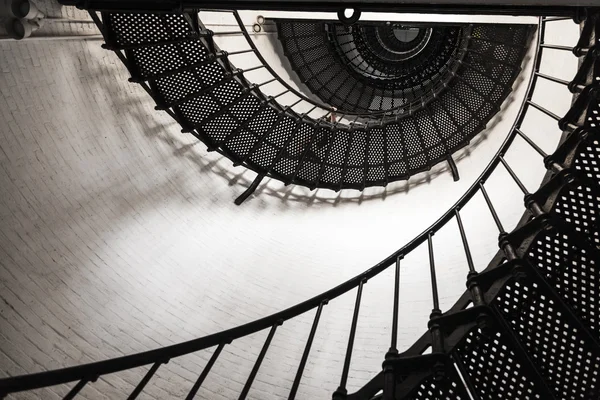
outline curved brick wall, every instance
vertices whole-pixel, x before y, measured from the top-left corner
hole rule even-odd
[[[0,377],[90,362],[188,340],[259,318],[311,297],[370,267],[428,226],[456,200],[479,174],[506,135],[522,98],[526,82],[517,86],[514,98],[477,146],[466,150],[458,165],[462,179],[454,184],[448,171],[417,176],[408,183],[389,185],[386,192],[311,192],[270,181],[260,185],[257,195],[238,208],[233,202],[255,176],[208,152],[190,136],[182,133],[166,114],[155,111],[146,93],[127,81],[128,74],[112,53],[100,49],[98,41],[0,42]],[[329,398],[339,381],[355,295],[354,291],[325,307],[298,397],[302,399]],[[390,338],[392,270],[366,284],[349,381],[350,392],[362,385],[379,369]],[[249,397],[264,400],[287,397],[314,316],[312,312],[279,328]],[[402,263],[400,349],[413,343],[424,331],[431,306],[426,249],[419,249]],[[262,332],[227,346],[197,396],[204,399],[232,399],[238,395],[268,332]],[[442,306],[447,309],[463,290],[467,269],[454,223],[434,237]],[[177,359],[161,367],[142,398],[167,398],[187,392],[211,355],[211,350]],[[482,199],[477,199],[462,213],[478,269],[484,267],[496,250],[496,232]],[[515,225],[523,210],[519,193],[503,171],[487,185],[507,228]],[[145,372],[145,368],[108,377],[84,388],[82,399],[116,398],[132,389]],[[537,186],[544,171],[527,167],[533,151],[518,141],[507,159],[531,190]],[[549,152],[556,144],[560,132],[545,119],[536,120],[532,110],[528,133]],[[568,108],[569,95],[550,83],[546,89],[556,95],[535,99],[559,114]],[[554,63],[558,77],[571,78],[576,66],[573,56]],[[58,398],[69,390],[65,386],[13,398]],[[570,28],[575,38],[578,29],[569,23],[558,29]]]

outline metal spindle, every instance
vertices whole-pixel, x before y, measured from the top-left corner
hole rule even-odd
[[[342,374],[340,382],[340,385],[334,394],[334,398],[345,398],[347,391],[346,387],[351,359],[356,331],[362,293],[363,286],[367,279],[363,279],[359,283],[355,305],[354,310],[353,317],[348,343]]]
[[[195,396],[201,385],[210,371],[212,367],[216,361],[225,345],[225,343],[220,343],[217,348],[211,357],[209,361],[186,397],[186,400],[192,400]]]
[[[468,266],[470,272],[475,273],[476,271],[474,267],[474,264],[466,235],[460,214],[458,208],[455,209],[455,214],[460,233],[467,260]]]
[[[243,389],[238,399],[239,400],[245,399],[256,376],[263,360],[269,347],[278,325],[281,325],[282,321],[280,321],[272,326],[270,331],[257,360]]]
[[[236,35],[240,35],[244,33],[241,31],[223,31],[221,32],[212,32],[212,36],[223,36]]]
[[[273,97],[273,99],[275,99],[285,94],[290,92],[290,90],[286,90]]]
[[[518,128],[515,128],[516,133],[517,133],[528,143],[543,157],[547,157],[549,155],[543,151],[543,150]]]
[[[155,362],[145,375],[143,379],[141,380],[133,391],[128,397],[127,400],[131,400],[136,399],[138,395],[139,395],[147,384],[158,369],[162,363],[160,362]]]
[[[74,398],[83,388],[89,381],[90,380],[85,379],[81,379],[63,398],[63,400],[70,400]]]
[[[536,77],[537,76],[553,82],[561,84],[566,86],[569,85],[570,82],[565,80],[550,76],[539,72],[535,72]]]
[[[539,47],[545,48],[559,50],[568,51],[572,51],[574,47],[559,45],[547,44],[543,43],[539,45],[541,46]]]
[[[278,79],[274,78],[273,79],[266,81],[257,85],[257,87],[260,87],[268,84],[273,82],[277,80]]]
[[[399,295],[400,273],[400,262],[403,258],[403,255],[399,255],[396,259],[395,277],[394,294],[393,314],[392,323],[391,343],[390,348],[390,352],[397,352],[397,345],[398,325],[399,303]]]
[[[437,285],[437,281],[435,267],[434,255],[432,238],[433,236],[433,232],[429,232],[428,237],[428,245],[430,266],[431,282],[432,287],[433,305],[433,312],[440,312],[438,290]]]
[[[529,193],[527,189],[520,179],[518,178],[516,174],[508,164],[502,156],[499,157],[499,158],[501,162],[509,173],[515,182],[519,187],[524,194],[528,196]]]
[[[246,50],[242,50],[230,52],[227,53],[228,56],[230,56],[242,54],[251,53],[255,52],[255,50],[253,49],[248,49]]]
[[[306,116],[307,114],[307,116],[317,108],[317,106],[313,106],[310,110],[305,113]]]
[[[312,344],[317,328],[320,318],[323,306],[328,302],[321,302],[318,307],[315,316],[308,339],[300,362],[288,399],[289,400],[294,400],[298,390],[299,386]]]
[[[541,106],[536,103],[532,102],[531,100],[527,100],[527,103],[545,114],[549,116],[557,121],[559,121],[562,119],[559,116],[552,112]]]
[[[489,209],[496,224],[498,228],[501,233],[505,232],[505,231],[492,203],[483,184],[483,182],[480,182],[479,185],[481,191],[484,197]]]
[[[259,65],[261,66],[256,66],[251,68],[242,70],[242,72],[246,73],[249,72],[263,68],[265,68],[265,66],[263,65]]]

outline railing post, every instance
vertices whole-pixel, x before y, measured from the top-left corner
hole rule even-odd
[[[216,361],[225,345],[225,343],[218,344],[218,346],[200,375],[190,391],[186,397],[186,400],[193,400],[193,399]]]
[[[396,259],[395,271],[394,288],[393,308],[391,336],[391,342],[390,347],[385,356],[385,360],[387,361],[398,356],[397,342],[398,330],[399,298],[400,270],[400,263],[403,258],[403,254],[399,254]],[[383,371],[384,375],[384,379],[383,400],[391,400],[394,398],[395,386],[395,375],[393,366],[386,363],[385,362]]]
[[[141,381],[139,383],[134,390],[128,397],[127,400],[133,400],[137,398],[137,397],[142,391],[147,384],[158,369],[162,363],[161,362],[157,362],[152,365],[152,366]]]
[[[239,400],[244,400],[246,397],[251,387],[260,367],[263,360],[269,347],[278,325],[282,325],[283,321],[279,321],[272,326],[264,345],[257,359],[242,391],[238,399]]]
[[[346,387],[349,371],[355,336],[359,313],[363,286],[366,282],[366,278],[361,280],[358,287],[352,322],[344,364],[340,384],[338,388],[334,393],[332,397],[333,400],[344,400],[347,396],[347,391]]]
[[[443,334],[440,326],[437,320],[442,314],[439,303],[439,299],[435,266],[434,254],[432,237],[434,233],[431,230],[428,235],[428,245],[430,269],[433,303],[433,307],[428,324],[431,336],[432,350],[432,354],[439,354],[444,353],[444,347]],[[437,361],[434,365],[434,380],[441,381],[445,376],[445,366],[443,362]]]
[[[320,318],[323,306],[327,304],[327,299],[319,304],[315,316],[311,329],[298,369],[289,395],[288,400],[294,400],[297,393],[302,376],[308,357],[317,328]]]

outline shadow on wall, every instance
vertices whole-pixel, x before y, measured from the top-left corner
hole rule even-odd
[[[197,166],[199,172],[216,174],[228,182],[229,186],[240,185],[239,194],[249,187],[256,176],[254,172],[241,167],[242,171],[237,173],[227,158],[218,155],[209,157],[194,149],[201,142],[185,143],[171,133],[169,127],[177,125],[175,121],[169,124],[157,123],[150,125],[145,101],[131,101],[131,93],[122,91],[120,96],[115,96],[103,87],[101,76],[109,76],[102,65],[91,65],[82,61],[81,66],[85,75],[94,78],[94,91],[104,91],[114,110],[126,110],[128,116],[133,119],[147,137],[159,140],[174,148],[172,154],[177,157],[184,157]],[[361,204],[366,201],[375,200],[384,200],[390,195],[405,193],[418,186],[431,183],[438,176],[451,173],[447,163],[441,162],[428,171],[415,175],[408,180],[390,183],[387,187],[371,187],[364,191],[348,190],[337,192],[327,189],[317,189],[313,191],[301,186],[285,186],[276,179],[265,179],[255,191],[254,196],[265,195],[277,198],[283,202],[299,202],[309,206],[321,203],[336,206],[342,203],[352,203]],[[493,128],[503,119],[501,110],[490,122],[486,128],[480,133],[465,147],[453,154],[460,171],[460,161],[471,156],[476,147],[487,139]],[[504,109],[515,100],[514,89],[507,98],[502,107]],[[521,73],[515,81],[515,88],[522,84],[525,79]],[[121,65],[116,56],[112,55],[117,65]],[[523,64],[531,61],[528,55]],[[150,97],[143,92],[142,96],[147,96],[147,100],[151,101]],[[175,182],[177,177],[170,181]],[[167,156],[163,154],[163,159]]]

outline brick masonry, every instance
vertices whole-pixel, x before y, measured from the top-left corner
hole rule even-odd
[[[458,164],[462,179],[456,184],[443,166],[383,190],[335,193],[283,186],[275,181],[264,181],[255,195],[239,208],[232,201],[251,183],[254,175],[211,153],[189,135],[183,134],[166,114],[153,110],[154,104],[140,88],[127,82],[128,74],[113,53],[102,50],[98,41],[0,42],[0,377],[53,369],[143,351],[209,334],[266,316],[329,289],[378,262],[427,227],[454,203],[485,167],[508,132],[523,96],[526,82],[519,83],[512,101],[478,141],[462,152]],[[298,396],[301,400],[329,398],[339,383],[355,292],[334,300],[325,308]],[[389,340],[393,283],[390,269],[365,286],[348,388],[354,391],[379,371]],[[315,313],[311,312],[280,326],[248,398],[267,400],[287,397]],[[420,248],[403,261],[399,344],[402,351],[424,332],[431,305],[426,248]],[[261,332],[227,346],[197,396],[203,399],[237,399],[268,332]],[[447,309],[463,291],[467,268],[455,224],[451,223],[434,237],[442,306]],[[182,397],[188,391],[212,353],[212,348],[163,365],[141,397],[152,399]],[[493,222],[480,198],[462,212],[477,268],[484,268],[497,249]],[[506,175],[500,172],[487,188],[508,228],[514,225],[522,213],[522,197]],[[113,399],[131,391],[148,368],[140,368],[100,379],[83,390],[82,399]],[[533,191],[544,173],[539,162],[532,167],[533,152],[520,142],[506,158]],[[550,152],[560,134],[553,124],[536,116],[524,123],[529,134]],[[58,399],[70,389],[65,385],[11,397]],[[539,97],[539,102],[559,113],[569,108],[568,94]],[[552,64],[557,75],[569,79],[577,63],[567,57]],[[556,93],[554,85],[539,90]]]

